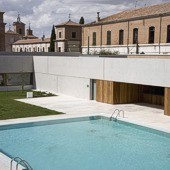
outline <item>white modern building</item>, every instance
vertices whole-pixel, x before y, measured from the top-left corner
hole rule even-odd
[[[91,99],[106,103],[115,104],[138,103],[148,103],[154,105],[159,105],[164,106],[165,114],[170,116],[170,81],[169,77],[170,73],[170,56],[165,55],[151,56],[140,55],[136,56],[115,56],[111,57],[87,56],[71,56],[68,54],[61,56],[59,52],[58,56],[35,56],[31,57],[5,56],[0,56],[0,77],[1,85],[0,90],[5,85],[7,86],[8,81],[12,84],[17,76],[14,74],[27,74],[27,83],[29,78],[30,85],[39,90],[43,90],[55,93],[60,93],[85,99]],[[15,78],[11,78],[13,74]],[[8,80],[9,77],[12,80]]]

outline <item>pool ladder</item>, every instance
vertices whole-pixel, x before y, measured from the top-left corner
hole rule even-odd
[[[124,111],[123,110],[115,109],[110,118],[110,120],[117,120],[117,117],[121,115],[120,114],[121,112],[124,119]],[[115,114],[117,116],[114,117]],[[117,113],[118,114],[116,114],[116,113]]]
[[[16,157],[12,159],[10,163],[10,170],[12,170],[13,161],[16,161],[17,162],[15,170],[18,170],[18,166],[21,165],[25,167],[23,168],[26,168],[28,170],[33,170],[33,169],[28,162],[24,160],[19,157]]]

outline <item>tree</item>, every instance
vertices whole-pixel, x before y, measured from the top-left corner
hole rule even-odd
[[[50,42],[50,50],[48,51],[53,52],[55,51],[55,45],[54,40],[56,40],[56,37],[54,25],[53,25],[51,33]]]
[[[84,19],[85,18],[81,17],[79,23],[80,24],[84,24]]]

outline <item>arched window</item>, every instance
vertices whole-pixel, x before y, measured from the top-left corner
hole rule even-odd
[[[96,44],[96,32],[93,32],[93,41],[92,45],[95,46]]]
[[[124,34],[124,30],[119,30],[119,45],[123,45]]]
[[[25,53],[27,51],[25,47]]]
[[[45,52],[45,48],[43,46],[43,52]]]
[[[155,31],[155,27],[151,26],[153,27],[149,27],[149,43],[154,43]]]
[[[38,53],[39,51],[39,46],[38,48]]]
[[[167,28],[167,43],[170,43],[170,25],[168,25]]]
[[[22,52],[22,48],[20,48],[20,52]]]
[[[138,42],[138,28],[134,28],[133,31],[133,44],[137,44]]]
[[[107,31],[107,45],[111,45],[111,31]]]

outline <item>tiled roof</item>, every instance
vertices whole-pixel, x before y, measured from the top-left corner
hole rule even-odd
[[[39,38],[33,35],[27,35],[22,37],[25,39],[37,39]]]
[[[19,40],[12,44],[15,44],[13,45],[24,44],[32,44],[45,43],[49,43],[50,42],[50,38],[44,38],[44,40],[40,39],[31,39],[23,40]]]
[[[77,23],[70,20],[68,21],[67,21],[63,23],[56,25],[55,26],[55,27],[62,26],[79,26],[81,25]]]
[[[115,14],[112,15],[107,17],[100,20],[99,23],[105,22],[116,21],[114,22],[118,21],[116,22],[123,20],[133,19],[143,17],[147,17],[155,15],[163,14],[167,14],[168,12],[170,15],[170,2],[166,3],[163,3],[151,6],[146,6],[141,8],[130,10],[128,10]],[[93,23],[88,23],[90,24],[94,24],[97,22],[91,22]]]

